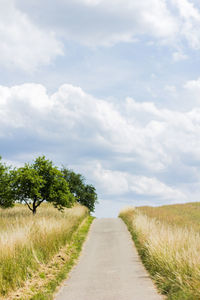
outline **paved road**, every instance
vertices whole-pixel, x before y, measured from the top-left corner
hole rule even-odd
[[[68,279],[60,290],[55,299],[58,300],[159,300],[163,298],[158,295],[152,283],[139,259],[129,233],[125,225],[121,219],[96,219],[92,224],[90,232],[79,261],[77,265],[72,271]]]

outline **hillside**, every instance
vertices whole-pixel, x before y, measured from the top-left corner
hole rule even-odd
[[[167,299],[174,300],[184,299],[191,300],[196,300],[200,299],[200,231],[200,203],[188,203],[186,204],[171,205],[159,207],[146,207],[128,208],[121,211],[119,215],[127,225],[135,243],[141,258],[144,264],[161,293],[167,296]]]
[[[181,226],[185,226],[189,227],[191,226],[195,229],[200,231],[200,202],[192,202],[192,203],[170,205],[168,205],[157,207],[143,206],[145,207],[138,207],[137,210],[151,218],[155,218],[163,222],[164,221],[168,223],[173,225],[173,224]]]

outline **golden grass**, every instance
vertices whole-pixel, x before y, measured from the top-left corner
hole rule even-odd
[[[183,212],[178,212],[176,218],[174,213],[170,218],[169,210],[173,208],[167,208],[168,215],[165,211],[165,208],[155,208],[140,208],[134,209],[129,208],[120,212],[120,216],[127,224],[136,244],[143,261],[162,293],[167,295],[169,299],[181,299],[196,300],[200,299],[200,233],[197,229],[196,218],[194,223],[190,220],[187,227],[187,217],[185,222],[180,223],[179,215],[182,219]],[[179,206],[179,211],[181,211],[181,206]]]
[[[164,222],[164,221],[172,225],[184,227],[191,227],[196,230],[200,232],[200,202],[195,202],[191,203],[181,204],[171,205],[167,205],[159,207],[152,207],[146,206],[136,208],[142,213],[143,213],[151,218],[155,218]]]
[[[0,209],[0,295],[6,295],[10,290],[18,288],[22,286],[24,281],[30,279],[42,263],[48,263],[55,253],[57,253],[61,247],[65,245],[82,220],[88,215],[88,209],[82,206],[78,205],[70,209],[65,209],[63,213],[58,211],[52,206],[44,203],[40,208],[35,216],[23,205],[19,205],[11,209],[4,210]]]

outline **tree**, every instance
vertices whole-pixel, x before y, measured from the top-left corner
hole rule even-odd
[[[98,203],[97,198],[96,190],[94,186],[92,185],[85,185],[80,199],[81,199],[81,203],[86,206],[87,206],[89,210],[93,212],[95,209],[95,204],[97,204]]]
[[[77,202],[88,207],[92,213],[95,209],[95,205],[97,202],[97,196],[95,187],[92,185],[86,185],[85,182],[85,178],[80,174],[75,173],[73,170],[71,170],[64,168],[63,167],[62,172],[66,181],[68,182],[70,191],[74,196]]]
[[[0,159],[0,206],[3,208],[13,207],[13,201],[11,187],[11,179],[9,171],[9,169],[5,164],[1,163],[1,156]]]
[[[61,210],[64,207],[71,207],[74,201],[74,197],[70,192],[69,186],[63,176],[62,172],[57,169],[50,160],[46,159],[44,155],[35,159],[34,164],[27,164],[23,167],[13,171],[13,181],[12,181],[15,198],[15,201],[25,202],[29,209],[35,214],[38,207],[45,201],[50,202],[57,208]]]

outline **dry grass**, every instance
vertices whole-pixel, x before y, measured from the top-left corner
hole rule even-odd
[[[143,213],[151,218],[155,218],[163,222],[165,222],[172,225],[184,227],[191,227],[196,231],[200,232],[200,202],[195,202],[191,203],[181,204],[171,205],[167,205],[159,207],[152,207],[146,206],[136,208],[142,213]]]
[[[185,215],[181,210],[181,206],[179,206],[179,211],[181,211],[176,218],[175,214],[170,217],[169,213],[165,213],[165,209],[144,208],[130,209],[124,210],[120,213],[120,217],[126,222],[131,232],[143,261],[162,293],[167,295],[169,299],[181,299],[196,300],[200,299],[200,233],[197,229],[196,218],[194,223],[190,220],[187,226],[187,218],[181,224],[179,216]],[[170,211],[168,207],[166,211]],[[183,211],[185,208],[183,205]]]
[[[24,205],[19,205],[12,209],[0,210],[0,295],[6,295],[11,290],[18,288],[23,285],[23,282],[31,278],[36,270],[39,268],[40,264],[48,263],[55,253],[57,253],[62,246],[66,244],[80,223],[88,214],[87,208],[78,205],[70,209],[65,209],[63,213],[60,212],[50,205],[44,204],[38,211],[34,217]]]

